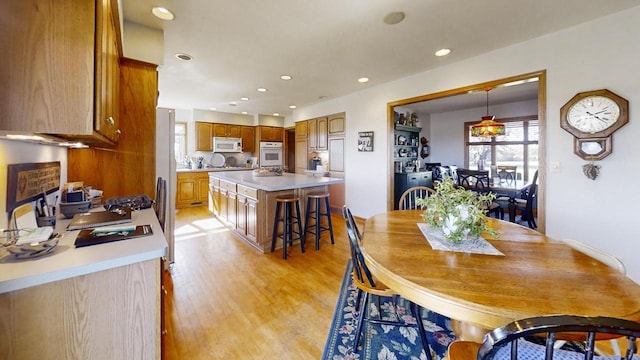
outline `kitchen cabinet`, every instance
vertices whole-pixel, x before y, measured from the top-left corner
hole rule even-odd
[[[259,141],[269,141],[282,142],[284,137],[283,132],[283,128],[279,127],[263,126],[258,126],[257,129],[259,136]]]
[[[327,143],[328,131],[327,126],[328,122],[327,117],[323,117],[319,118],[313,119],[307,121],[308,131],[308,147],[309,151],[326,151],[328,148],[328,141]]]
[[[237,184],[237,219],[236,230],[247,239],[253,242],[257,242],[257,221],[258,191],[257,189]]]
[[[344,161],[344,156],[345,140],[342,136],[338,138],[330,138],[328,142],[329,154],[329,172],[345,172]]]
[[[196,151],[212,151],[213,147],[212,140],[212,123],[204,122],[195,122]]]
[[[295,144],[295,173],[304,174],[304,172],[307,168],[307,138],[303,139],[296,139]]]
[[[209,209],[214,215],[218,216],[220,212],[220,179],[209,176]]]
[[[237,206],[236,202],[237,194],[237,184],[223,180],[220,180],[220,213],[219,217],[222,222],[227,225],[235,229],[237,222]]]
[[[120,136],[119,111],[119,59],[121,52],[118,7],[113,0],[89,1],[62,0],[53,2],[46,0],[37,0],[26,2],[19,0],[4,0],[3,17],[10,20],[3,27],[3,50],[11,55],[3,61],[1,78],[6,81],[0,89],[0,130],[53,134],[71,140],[83,141],[88,144],[113,147]]]
[[[241,138],[241,125],[226,124],[218,123],[213,123],[213,137],[226,137]]]
[[[432,171],[425,171],[425,172],[403,173],[394,173],[394,209],[398,210],[398,203],[401,196],[406,190],[412,187],[417,186],[426,186],[433,189]]]
[[[251,126],[241,126],[241,130],[242,146],[242,152],[249,152],[253,153],[255,150],[255,127]]]
[[[207,204],[209,195],[209,178],[207,172],[199,171],[197,172],[178,172],[177,177],[176,209],[184,208],[194,206],[201,206]]]
[[[307,121],[299,121],[295,123],[295,134],[296,140],[299,139],[307,140],[308,134],[308,125]]]
[[[346,127],[345,126],[345,112],[327,116],[327,132],[329,137],[336,136],[344,136]]]

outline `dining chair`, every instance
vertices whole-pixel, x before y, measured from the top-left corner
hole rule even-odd
[[[620,273],[624,275],[626,274],[626,269],[623,263],[616,257],[611,254],[605,252],[589,245],[585,243],[572,239],[565,238],[565,239],[560,240],[572,248],[593,258],[614,269]]]
[[[364,329],[363,326],[365,322],[387,325],[410,327],[416,328],[425,353],[428,360],[432,360],[431,353],[418,305],[408,300],[411,315],[415,321],[403,321],[397,311],[398,307],[397,300],[399,296],[395,291],[387,287],[380,281],[374,277],[367,265],[361,250],[359,242],[356,237],[356,227],[348,207],[344,205],[342,211],[346,226],[351,252],[351,258],[353,267],[353,271],[352,275],[354,284],[359,290],[358,297],[356,301],[356,310],[358,313],[357,324],[355,332],[354,348],[357,348],[361,336]],[[381,297],[390,298],[395,314],[396,321],[388,320],[382,317],[381,304]],[[378,313],[378,318],[367,317],[370,308],[372,298],[375,298],[377,309],[371,313]]]
[[[504,214],[504,209],[509,209],[512,201],[514,206],[516,211],[521,211],[521,220],[526,220],[530,229],[536,229],[537,226],[533,212],[533,209],[537,199],[537,188],[538,170],[536,170],[534,174],[532,182],[521,190],[519,195],[514,200],[507,197],[499,197],[496,201],[500,206]]]
[[[399,210],[409,210],[418,209],[417,200],[428,197],[437,192],[433,189],[425,186],[416,186],[408,189],[402,194],[399,200],[398,207]]]
[[[550,315],[517,320],[486,334],[482,344],[471,341],[458,341],[451,344],[448,350],[447,359],[452,360],[465,360],[475,358],[479,360],[509,360],[524,359],[528,360],[543,359],[547,360],[610,359],[640,359],[640,355],[637,355],[637,339],[640,335],[640,323],[623,319],[607,317],[590,317],[566,315]],[[595,345],[599,339],[613,339],[611,338],[623,339],[624,356],[608,357],[596,356]],[[555,346],[559,341],[563,343],[562,347]]]
[[[497,168],[497,174],[500,179],[500,181],[505,181],[509,183],[516,181],[517,166],[505,165],[498,165]]]
[[[354,235],[355,235],[358,242],[362,244],[362,235],[352,214],[349,208],[345,206],[343,210],[343,214],[345,217],[345,219],[351,223],[351,226],[354,231]]]
[[[457,177],[457,184],[465,189],[477,192],[481,194],[487,194],[492,192],[490,185],[491,183],[488,171],[464,169],[456,169]],[[494,214],[494,217],[499,218],[503,218],[503,210],[499,203],[494,201],[487,205],[485,210],[487,214]]]

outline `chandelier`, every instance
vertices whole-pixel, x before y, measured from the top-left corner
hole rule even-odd
[[[482,120],[478,123],[471,126],[471,135],[475,137],[493,137],[505,134],[505,125],[499,122],[494,121],[495,116],[489,116],[489,94],[490,88],[486,88],[486,104],[487,114],[486,116],[482,116]]]

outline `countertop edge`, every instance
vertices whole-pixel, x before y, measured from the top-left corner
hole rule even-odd
[[[321,177],[315,177],[298,174],[289,174],[292,175],[307,177],[310,181],[306,183],[296,183],[281,185],[272,185],[272,186],[261,184],[254,182],[250,182],[240,178],[225,175],[224,172],[214,172],[209,175],[225,180],[253,188],[266,191],[278,191],[321,186],[343,183],[344,179],[339,178]],[[259,179],[265,179],[270,177],[257,177]],[[272,178],[279,178],[279,176],[275,176]],[[254,180],[259,181],[261,180]]]

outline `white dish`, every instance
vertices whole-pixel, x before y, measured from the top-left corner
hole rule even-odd
[[[211,160],[211,165],[214,167],[221,167],[225,165],[226,160],[224,155],[220,153],[213,153]]]

